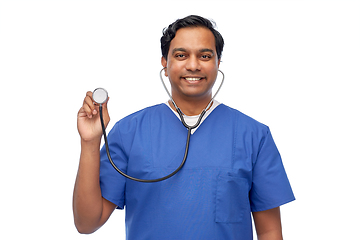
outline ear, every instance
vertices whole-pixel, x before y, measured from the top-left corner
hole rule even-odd
[[[221,62],[221,59],[218,59],[218,64],[217,62],[218,65],[218,69]]]
[[[161,63],[164,68],[165,68],[164,73],[166,77],[168,77],[167,68],[167,61],[163,56],[161,59]]]

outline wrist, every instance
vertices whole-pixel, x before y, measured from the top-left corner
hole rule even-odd
[[[100,137],[92,139],[87,139],[81,138],[81,147],[82,149],[86,149],[99,150],[100,149],[101,141],[101,135]]]

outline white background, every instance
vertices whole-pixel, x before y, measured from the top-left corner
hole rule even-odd
[[[359,239],[359,149],[360,119],[359,115],[360,43],[360,1],[338,0],[270,1],[193,1],[115,1],[101,0],[37,1],[0,0],[0,13],[1,147],[0,175],[1,193],[0,215],[2,219],[0,239],[24,239],[30,237],[42,239],[124,239],[124,211],[116,211],[106,225],[93,235],[79,235],[73,225],[72,212],[72,192],[77,170],[80,147],[76,124],[76,116],[86,92],[100,86],[108,89],[110,97],[109,108],[112,119],[110,127],[120,118],[144,107],[163,102],[168,98],[158,78],[161,54],[159,41],[163,28],[177,19],[193,13],[214,19],[225,40],[225,46],[221,66],[226,75],[225,83],[217,99],[270,126],[282,157],[297,200],[282,207],[284,239]]]

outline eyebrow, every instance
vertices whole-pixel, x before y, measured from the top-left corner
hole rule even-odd
[[[179,51],[182,52],[186,52],[186,49],[184,48],[175,48],[172,50],[172,54],[174,54],[174,53]]]
[[[214,50],[207,48],[203,48],[205,49],[200,49],[199,51],[200,53],[209,52],[213,55],[214,55]],[[179,51],[182,52],[186,52],[186,49],[184,48],[175,48],[172,50],[172,54],[174,54],[174,53]]]
[[[201,53],[205,52],[209,52],[214,55],[214,50],[206,48],[205,49],[201,49],[200,51]]]

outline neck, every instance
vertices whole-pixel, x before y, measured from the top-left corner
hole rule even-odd
[[[188,116],[195,116],[201,114],[201,113],[207,106],[211,100],[211,98],[203,101],[178,101],[174,99],[175,102],[177,106],[182,112],[184,114]],[[171,100],[169,100],[169,104],[174,111],[176,111],[176,109],[174,105],[172,104]],[[212,105],[212,104],[208,107],[210,108]]]

